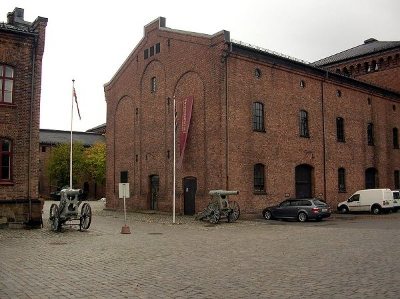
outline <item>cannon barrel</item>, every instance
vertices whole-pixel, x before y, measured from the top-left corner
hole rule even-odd
[[[64,194],[68,196],[74,196],[78,195],[83,194],[83,190],[81,189],[64,189],[59,192],[62,194]]]
[[[239,193],[239,191],[235,191],[221,190],[210,190],[209,193],[209,195],[213,195],[211,196],[217,195],[221,196],[226,195],[224,196],[229,195],[238,195]]]

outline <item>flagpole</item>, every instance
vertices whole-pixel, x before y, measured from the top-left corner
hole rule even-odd
[[[173,125],[173,224],[175,224],[175,216],[176,192],[176,105],[175,96],[174,94],[173,101],[173,120],[174,118]]]
[[[73,152],[73,140],[72,136],[73,128],[73,110],[74,92],[74,84],[75,80],[73,79],[72,78],[73,87],[72,92],[71,109],[71,123],[70,140],[70,189],[72,189],[72,170]]]

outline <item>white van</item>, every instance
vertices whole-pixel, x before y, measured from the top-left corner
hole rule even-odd
[[[378,214],[383,211],[391,211],[393,208],[393,192],[389,189],[368,189],[366,190],[360,190],[354,193],[347,201],[341,202],[337,205],[337,209],[342,213],[364,211],[368,211],[374,214]]]
[[[393,196],[393,212],[397,212],[400,208],[400,191],[398,190],[392,190]]]

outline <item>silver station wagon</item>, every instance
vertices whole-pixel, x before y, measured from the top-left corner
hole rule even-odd
[[[278,205],[265,208],[262,213],[263,217],[267,220],[276,219],[296,219],[301,222],[304,222],[308,220],[315,220],[319,221],[325,218],[330,217],[331,213],[331,209],[325,202],[320,199],[314,198],[308,199],[289,199],[285,200]]]

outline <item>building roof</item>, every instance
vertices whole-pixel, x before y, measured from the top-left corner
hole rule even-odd
[[[106,123],[105,123],[103,124],[102,124],[87,130],[86,132],[96,132],[94,133],[101,131],[106,130]]]
[[[400,47],[400,41],[379,41],[373,38],[365,40],[363,44],[341,52],[325,58],[317,61],[312,64],[318,66],[324,66],[351,59],[383,51],[389,50],[395,48]]]
[[[243,55],[261,61],[266,61],[275,65],[280,65],[295,70],[308,73],[325,79],[326,80],[330,79],[330,80],[341,83],[346,84],[371,92],[374,92],[389,97],[398,101],[400,100],[400,93],[393,91],[365,82],[356,79],[331,72],[328,70],[312,64],[306,63],[303,61],[291,58],[291,57],[257,47],[252,46],[248,44],[240,43],[235,41],[230,43],[230,53],[238,55]]]
[[[23,26],[17,26],[1,22],[0,23],[0,29],[5,30],[17,32],[27,33],[31,34],[34,33],[34,32],[31,27]]]
[[[52,144],[69,143],[70,141],[70,131],[55,130],[47,129],[40,129],[40,144],[49,144],[54,145]],[[101,134],[86,132],[77,132],[73,131],[73,142],[79,142],[86,146],[90,146],[96,143],[96,142],[100,142],[105,143],[105,136]]]

